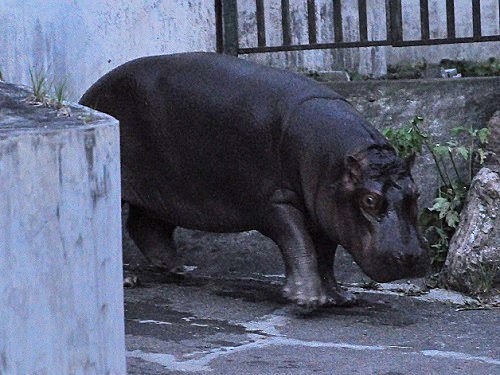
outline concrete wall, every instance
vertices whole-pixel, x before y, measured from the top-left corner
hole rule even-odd
[[[0,5],[0,68],[7,81],[29,84],[29,67],[47,71],[51,81],[57,84],[67,79],[70,99],[77,99],[99,77],[124,62],[140,56],[188,51],[215,51],[215,17],[213,0],[95,0],[54,0],[50,1],[18,0],[1,0]],[[297,70],[329,70],[347,69],[374,76],[385,75],[387,63],[405,61],[418,61],[439,62],[442,58],[484,60],[492,56],[500,58],[500,42],[455,45],[399,48],[385,47],[279,53],[241,56],[267,64]],[[255,0],[238,0],[241,46],[256,46]],[[385,17],[385,0],[368,0],[368,39],[384,39],[386,34]],[[293,43],[307,43],[306,0],[290,0],[292,36]],[[269,45],[281,45],[281,19],[280,0],[265,0],[267,38]],[[333,39],[333,6],[331,0],[317,0],[318,42],[327,42]],[[405,38],[420,37],[418,0],[403,0]],[[481,0],[483,34],[499,34],[498,0]],[[446,29],[444,0],[429,0],[431,37],[444,37]],[[356,0],[343,0],[344,40],[356,40],[358,36]],[[456,0],[457,36],[472,35],[471,0]]]
[[[69,1],[65,0],[37,1],[31,0],[1,0],[0,5],[0,68],[6,81],[29,84],[29,67],[40,69],[48,72],[51,81],[60,82],[66,79],[71,99],[77,99],[94,82],[101,76],[113,68],[127,61],[140,56],[201,50],[208,51],[215,51],[215,18],[213,1],[201,0],[98,0],[94,1],[82,0]]]
[[[72,108],[73,117],[57,117],[54,109],[26,104],[28,92],[0,82],[0,374],[10,375],[21,374],[57,375],[80,374],[125,374],[125,358],[120,204],[119,133],[118,122],[114,119],[91,110]]]
[[[438,63],[442,58],[456,59],[485,60],[492,56],[500,59],[500,42],[396,48],[392,47],[371,47],[355,49],[328,50],[248,55],[249,59],[272,65],[290,68],[296,70],[329,70],[348,69],[367,75],[379,76],[385,74],[387,64],[409,61],[413,62],[426,61],[430,63]],[[239,0],[240,18],[241,45],[245,47],[257,47],[255,5],[255,0]],[[367,0],[368,40],[381,40],[386,38],[385,0]],[[290,0],[292,43],[308,44],[307,17],[307,2],[303,0]],[[316,0],[316,11],[318,43],[333,42],[333,2],[329,0]],[[404,40],[420,39],[420,21],[419,0],[402,0]],[[265,8],[268,12],[266,20],[266,35],[269,45],[281,45],[281,15],[280,0],[264,0]],[[342,0],[343,32],[345,41],[359,41],[357,0]],[[429,0],[430,38],[446,38],[446,15],[445,0]],[[499,18],[499,0],[481,0],[482,22],[482,34],[487,35],[495,35],[500,33]],[[472,36],[472,9],[470,0],[455,0],[456,33],[457,37]]]

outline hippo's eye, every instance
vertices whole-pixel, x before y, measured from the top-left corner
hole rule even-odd
[[[364,208],[373,210],[373,209],[377,208],[378,205],[380,200],[379,196],[376,195],[371,193],[370,193],[363,195],[361,202],[364,207]]]

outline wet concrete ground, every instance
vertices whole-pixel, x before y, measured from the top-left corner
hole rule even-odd
[[[255,232],[227,235],[217,235],[180,230],[175,234],[187,271],[183,277],[173,279],[144,268],[141,274],[142,286],[125,291],[127,361],[129,374],[184,374],[197,373],[232,374],[500,374],[500,309],[468,309],[459,295],[452,304],[449,295],[440,303],[430,297],[444,293],[423,294],[420,288],[414,284],[387,285],[381,290],[366,289],[368,280],[345,253],[338,254],[336,268],[337,278],[358,295],[359,303],[351,308],[327,308],[308,314],[287,303],[280,295],[280,286],[284,279],[281,258],[275,245]],[[125,259],[128,269],[145,263],[127,240]]]

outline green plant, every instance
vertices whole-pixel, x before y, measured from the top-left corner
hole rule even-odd
[[[424,229],[424,235],[433,251],[432,262],[436,269],[440,269],[446,259],[449,243],[458,225],[460,215],[472,177],[473,160],[477,160],[479,164],[483,164],[485,157],[485,152],[482,145],[487,143],[490,132],[487,128],[478,129],[462,127],[457,127],[451,130],[450,136],[462,136],[466,141],[462,144],[457,140],[451,138],[443,144],[433,144],[431,138],[420,129],[420,125],[423,121],[422,117],[417,116],[408,124],[396,130],[385,128],[383,133],[393,145],[402,158],[408,158],[420,154],[424,146],[432,156],[440,181],[432,207],[424,208],[419,215],[419,223]],[[457,158],[463,158],[468,164],[468,172],[466,176],[461,175],[457,166]]]
[[[459,60],[454,60],[444,59],[440,62],[440,66],[444,68],[456,68],[458,72],[464,77],[479,76],[500,76],[500,61],[494,57],[490,57],[488,60],[480,62],[475,61]]]
[[[421,153],[423,144],[426,137],[418,128],[418,124],[424,121],[422,117],[416,116],[409,124],[405,125],[398,129],[387,128],[383,129],[382,133],[391,143],[394,146],[400,157],[405,159]]]
[[[0,81],[4,81],[3,75],[1,69],[0,70]]]
[[[355,70],[347,70],[347,72],[349,76],[351,81],[356,81],[369,80],[370,78],[369,76],[365,75],[362,74]]]
[[[62,108],[63,104],[63,102],[66,98],[66,81],[64,81],[60,83],[55,85],[54,87],[55,103],[57,108]]]
[[[40,102],[45,103],[47,97],[48,91],[48,83],[46,74],[41,70],[35,70],[30,67],[29,71],[32,87],[34,97],[36,101]]]
[[[436,271],[440,269],[445,262],[451,238],[455,232],[459,222],[459,216],[465,200],[466,192],[466,186],[461,191],[455,187],[455,190],[445,186],[441,186],[438,190],[437,196],[432,207],[422,209],[419,216],[419,224],[423,229],[423,233],[431,249],[431,261]]]
[[[393,65],[389,64],[387,67],[387,72],[386,79],[414,79],[423,78],[425,72],[428,66],[424,60],[423,62],[413,63],[415,64],[409,63],[401,63]]]

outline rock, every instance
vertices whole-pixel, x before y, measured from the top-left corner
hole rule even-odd
[[[439,282],[441,286],[474,295],[484,294],[492,291],[499,284],[500,250],[498,246],[500,242],[500,172],[485,167],[481,169],[472,182],[468,197],[460,217],[460,223],[455,234],[450,242],[449,251],[445,264],[441,272]]]
[[[493,168],[499,168],[500,164],[500,110],[497,110],[488,122],[487,126],[491,133],[490,132],[489,142],[486,146],[487,156],[485,163],[488,166],[493,166]]]

